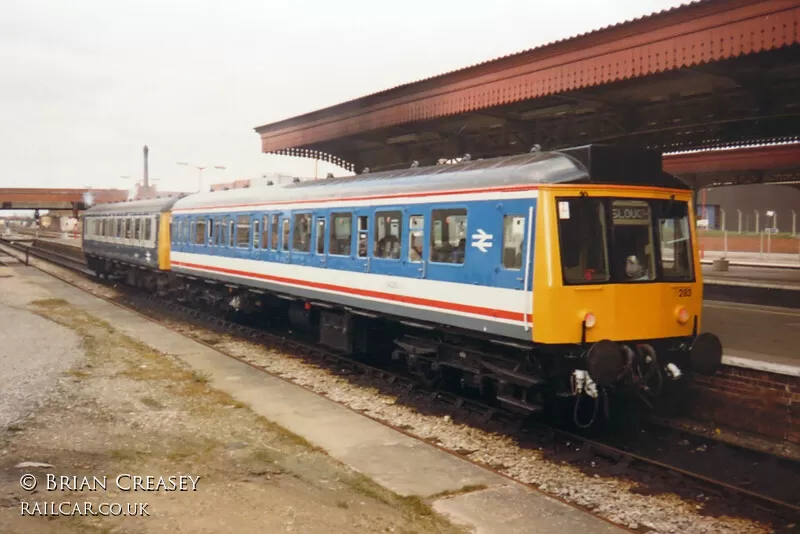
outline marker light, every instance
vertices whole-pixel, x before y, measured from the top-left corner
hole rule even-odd
[[[684,324],[688,322],[689,318],[689,313],[687,309],[683,307],[680,307],[677,312],[677,320],[679,323]]]
[[[584,317],[584,323],[586,328],[589,329],[594,327],[596,323],[596,318],[594,314],[590,312],[587,312]]]

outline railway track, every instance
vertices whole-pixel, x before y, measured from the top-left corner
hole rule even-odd
[[[676,429],[646,430],[641,435],[595,438],[537,421],[521,421],[517,415],[449,391],[428,388],[399,370],[374,366],[285,333],[270,332],[150,295],[144,295],[126,287],[120,300],[100,298],[154,320],[167,313],[180,321],[188,320],[218,333],[230,334],[254,342],[300,353],[304,358],[335,373],[354,373],[382,382],[394,393],[417,402],[423,399],[483,429],[507,433],[516,438],[521,447],[538,447],[549,460],[569,463],[583,470],[604,476],[626,477],[642,483],[652,492],[671,491],[691,500],[701,496],[714,495],[727,504],[727,510],[759,517],[780,517],[784,526],[800,521],[800,462],[718,442]],[[14,250],[67,268],[84,276],[92,274],[75,259],[59,254],[14,244]],[[268,371],[244,359],[190,335],[193,339],[263,372]],[[89,291],[66,278],[42,269],[50,275],[84,291]],[[414,438],[420,438],[389,422],[372,418]],[[440,447],[447,452],[464,457],[463,452]],[[515,478],[494,470],[503,476]]]

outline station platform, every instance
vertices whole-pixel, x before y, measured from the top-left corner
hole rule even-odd
[[[779,268],[759,266],[747,266],[731,265],[728,271],[714,271],[710,265],[703,265],[704,284],[734,285],[787,290],[800,290],[800,269]],[[800,292],[797,297],[800,299]]]
[[[708,301],[704,302],[702,330],[712,332],[718,335],[722,341],[724,355],[723,364],[760,370],[793,376],[800,376],[800,310],[738,303]]]
[[[559,533],[566,532],[589,532],[603,534],[616,534],[630,531],[564,502],[444,451],[435,446],[411,437],[319,395],[271,375],[256,372],[247,364],[230,358],[208,346],[192,340],[140,315],[96,298],[45,274],[26,267],[17,267],[24,276],[45,289],[55,298],[63,299],[95,317],[100,317],[116,330],[158,351],[176,356],[196,372],[208,377],[209,384],[248,406],[259,415],[304,438],[330,455],[398,495],[419,498],[429,503],[434,510],[458,524],[477,532],[509,533],[516,532]]]
[[[704,251],[701,258],[701,263],[708,265],[712,264],[714,260],[724,258],[728,260],[731,266],[750,267],[764,267],[778,269],[800,269],[800,239],[798,239],[798,250],[796,254],[759,252],[736,252],[710,251]]]

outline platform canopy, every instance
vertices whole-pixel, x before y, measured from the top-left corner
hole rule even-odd
[[[800,135],[800,4],[795,0],[708,0],[697,2],[445,74],[403,85],[330,107],[256,128],[261,137],[263,152],[320,159],[357,172],[407,167],[415,161],[425,165],[470,154],[472,159],[526,152],[536,143],[546,150],[599,142],[647,146],[669,152]]]

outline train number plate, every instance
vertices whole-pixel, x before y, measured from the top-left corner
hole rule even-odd
[[[677,290],[679,299],[680,298],[687,298],[692,296],[692,289],[688,287],[684,288],[678,288]]]

